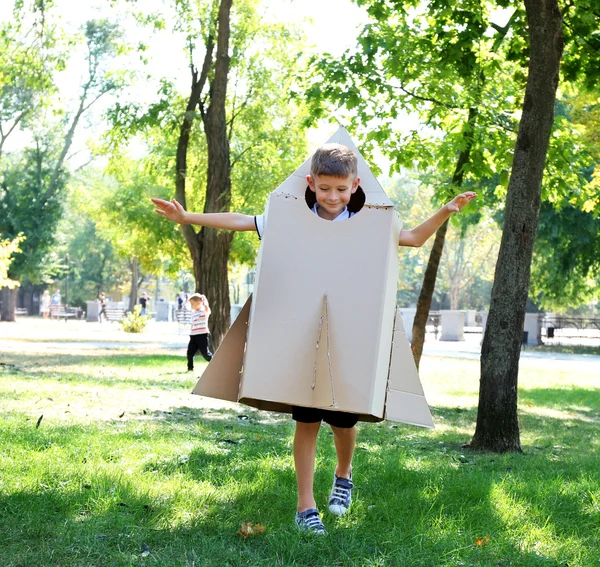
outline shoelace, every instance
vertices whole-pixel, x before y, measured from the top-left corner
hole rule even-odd
[[[336,483],[333,488],[332,501],[338,501],[343,504],[347,504],[346,503],[350,495],[350,488],[342,486]]]
[[[335,481],[331,495],[330,504],[335,504],[339,503],[343,504],[347,507],[351,492],[354,487],[351,480],[344,478],[340,478],[336,476]]]
[[[306,527],[310,530],[314,529],[315,530],[324,530],[324,527],[320,519],[319,515],[315,512],[303,518],[303,522]]]

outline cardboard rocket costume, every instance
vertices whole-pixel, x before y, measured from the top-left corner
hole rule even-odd
[[[265,228],[258,256],[254,294],[247,302],[195,387],[192,393],[246,404],[264,410],[291,412],[291,406],[304,406],[356,413],[362,421],[390,420],[433,428],[433,423],[396,304],[398,269],[398,242],[401,224],[392,204],[344,129],[340,128],[328,141],[342,144],[352,149],[358,157],[358,175],[365,202],[358,213],[345,221],[333,222],[322,219],[309,209],[305,196],[307,188],[306,177],[310,172],[310,158],[270,195],[265,218]]]

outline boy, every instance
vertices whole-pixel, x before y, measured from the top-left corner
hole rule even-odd
[[[350,505],[353,486],[352,479],[352,461],[355,445],[357,416],[351,413],[300,407],[294,407],[292,416],[296,423],[294,442],[294,457],[298,490],[298,503],[295,522],[301,531],[323,534],[325,530],[315,503],[313,492],[314,469],[317,435],[322,421],[328,423],[333,430],[337,461],[328,507],[331,513],[338,515],[346,513]],[[315,201],[312,211],[323,219],[335,222],[342,221],[356,214],[348,210],[348,205],[353,194],[357,191],[360,181],[357,174],[357,157],[350,149],[339,144],[326,144],[314,154],[307,182]],[[262,238],[265,226],[265,215],[252,216],[234,213],[210,213],[206,214],[188,213],[175,199],[171,202],[158,199],[151,199],[157,206],[156,212],[181,224],[194,224],[222,229],[256,231]],[[443,223],[452,213],[460,210],[476,196],[472,191],[457,196],[422,224],[411,230],[401,230],[398,245],[405,246],[421,246]]]
[[[205,296],[198,293],[195,293],[190,296],[189,300],[192,311],[191,316],[191,326],[190,339],[187,351],[187,370],[192,372],[194,368],[193,361],[195,354],[199,351],[208,363],[212,358],[212,353],[209,346],[208,318],[211,311]]]

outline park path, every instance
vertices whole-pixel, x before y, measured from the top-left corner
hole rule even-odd
[[[69,320],[65,321],[44,320],[37,317],[23,317],[12,323],[0,323],[0,352],[23,352],[40,351],[73,352],[79,350],[109,349],[158,351],[168,349],[182,350],[186,349],[188,341],[187,329],[176,323],[150,321],[146,332],[138,334],[124,333],[118,323],[101,323]],[[582,368],[589,372],[595,370],[600,378],[600,355],[571,354],[524,350],[521,354],[521,362],[546,367],[568,366],[574,370]],[[465,341],[453,342],[435,340],[433,335],[428,335],[424,347],[424,356],[478,360],[480,356],[481,334],[465,334]]]

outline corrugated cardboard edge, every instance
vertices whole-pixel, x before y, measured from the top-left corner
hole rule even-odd
[[[192,391],[193,394],[235,402],[238,401],[239,388],[243,364],[249,316],[252,296],[250,296],[217,350],[212,359]]]
[[[240,398],[239,403],[261,410],[268,411],[291,414],[293,405],[280,402],[267,401],[250,398]],[[353,414],[358,416],[359,421],[368,422],[379,422],[383,421],[383,418],[374,416],[370,414]],[[334,408],[315,408],[318,409],[330,410],[332,411],[341,412],[341,410]],[[354,413],[352,412],[343,412],[346,413]]]
[[[390,360],[390,367],[386,400],[385,419],[433,429],[434,424],[429,407],[426,401],[412,352],[404,328],[401,313],[396,310]]]

